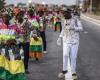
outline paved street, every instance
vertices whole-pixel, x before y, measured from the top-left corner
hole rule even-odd
[[[65,80],[72,80],[78,78],[77,80],[100,80],[100,27],[100,0],[47,0],[0,0],[0,80],[61,80],[59,79],[58,78],[58,74],[62,72],[63,64],[64,63],[65,67],[69,70],[64,69],[63,73],[66,73],[64,77],[63,74],[59,75],[59,78],[65,77]],[[76,59],[75,61],[69,58],[68,62],[68,66],[66,66],[66,59],[64,62],[63,60],[63,45],[60,46],[57,45],[57,41],[60,45],[60,39],[58,40],[59,35],[60,31],[55,32],[57,30],[59,26],[64,25],[68,27],[69,31],[65,28],[61,28],[65,30],[63,37],[64,37],[68,36],[68,41],[72,38],[74,39],[70,41],[73,43],[71,44],[77,44],[78,37],[77,32],[75,32],[75,36],[73,27],[69,27],[70,25],[75,27],[75,31],[79,31],[81,30],[81,24],[79,20],[73,20],[79,17],[80,17],[83,25],[83,29],[84,29],[80,34],[80,40],[79,49],[77,57],[77,65],[75,64],[74,63],[73,67],[77,67],[76,72],[77,70],[77,76],[71,72],[70,62],[76,62]],[[64,52],[68,49],[67,51],[71,50],[71,52],[77,51],[77,45],[73,46],[72,45],[68,45]],[[46,28],[47,53],[46,54],[45,36],[44,32],[45,28]],[[29,67],[27,71],[28,59],[28,48],[30,53],[29,57],[31,57],[31,59],[29,59]],[[44,46],[43,52],[43,57],[40,61],[40,59],[42,56],[42,48]],[[72,59],[76,56],[72,54],[73,55],[69,55]],[[54,26],[55,31],[49,27]],[[64,57],[67,57],[66,54],[65,52]],[[67,38],[64,38],[64,42],[67,39]],[[67,43],[68,42],[65,42],[65,47]],[[48,22],[48,25],[46,25],[46,22]],[[30,48],[28,43],[28,42],[30,43]],[[29,71],[29,74],[25,74]],[[42,44],[42,40],[43,42],[45,44]],[[74,70],[73,68],[73,72],[75,72]],[[62,20],[63,17],[63,22]],[[43,40],[40,39],[42,38]]]
[[[84,28],[85,31],[81,33],[81,35],[79,51],[77,62],[77,66],[78,80],[99,80],[100,78],[100,62],[99,64],[100,58],[100,35],[99,37],[100,31],[100,26],[97,26],[89,22],[87,22],[84,20],[82,20]],[[59,32],[58,34],[56,31],[56,33],[51,30],[52,29],[47,29],[46,35],[47,35],[48,50],[48,54],[44,54],[44,58],[39,63],[30,61],[29,66],[30,64],[29,68],[30,68],[29,70],[31,74],[29,76],[28,74],[29,78],[28,80],[58,80],[57,77],[57,76],[61,69],[62,71],[62,48],[57,46],[56,43],[56,41],[58,37]]]
[[[61,47],[57,47],[56,41],[58,37],[58,34],[60,33],[56,33],[50,29],[47,29],[46,36],[47,34],[47,41],[48,49],[48,53],[46,54],[44,54],[44,56],[43,60],[38,63],[33,61],[32,63],[32,60],[29,64],[29,68],[31,68],[29,70],[31,74],[29,75],[29,79],[27,80],[57,80],[58,73],[62,70],[62,51]]]
[[[78,78],[80,78],[77,80],[100,80],[100,62],[99,64],[100,58],[100,26],[95,25],[89,22],[87,22],[83,20],[83,27],[84,25],[85,34],[82,34],[81,37],[81,43],[80,41],[81,45],[80,43],[79,53],[77,61],[78,65],[77,63]]]

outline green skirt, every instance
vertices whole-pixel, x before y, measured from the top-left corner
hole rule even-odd
[[[32,52],[42,52],[42,45],[30,45],[29,49],[31,53]]]
[[[27,80],[25,73],[23,60],[22,59],[21,57],[22,53],[20,53],[20,47],[19,49],[18,45],[10,46],[4,45],[0,45],[0,80]]]

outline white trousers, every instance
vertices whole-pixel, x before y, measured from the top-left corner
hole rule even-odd
[[[79,43],[73,44],[69,44],[65,42],[63,42],[63,71],[66,71],[68,67],[68,59],[70,59],[71,66],[72,74],[75,73],[76,73],[76,62],[78,50]]]

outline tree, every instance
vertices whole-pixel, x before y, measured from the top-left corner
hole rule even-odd
[[[5,4],[5,0],[0,0],[0,10],[4,8]]]
[[[99,14],[98,13],[100,14],[100,0],[92,0],[93,2],[93,10],[95,14]]]
[[[17,6],[19,7],[23,7],[27,5],[24,3],[18,3]]]

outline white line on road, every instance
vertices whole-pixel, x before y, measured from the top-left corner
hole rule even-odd
[[[81,18],[85,20],[94,24],[100,26],[100,21],[86,16],[85,15],[81,15]]]
[[[84,34],[88,34],[88,32],[86,31],[84,31]]]

